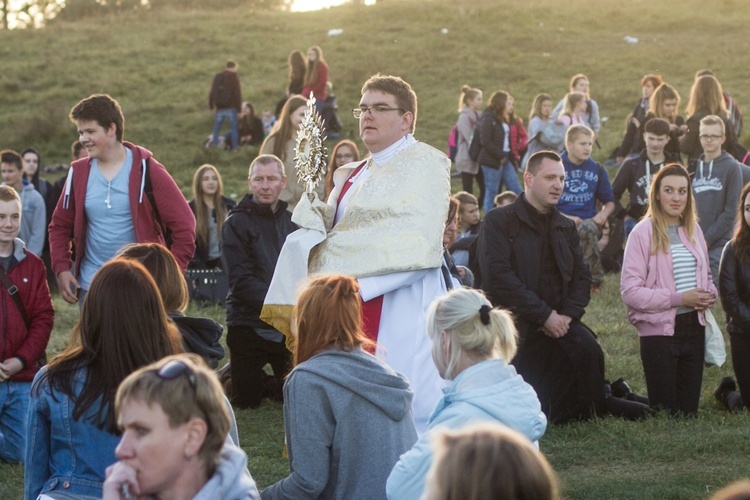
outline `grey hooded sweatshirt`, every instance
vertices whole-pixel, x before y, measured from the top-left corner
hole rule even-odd
[[[227,440],[223,446],[217,468],[202,489],[194,496],[192,500],[256,500],[260,498],[256,485],[247,468],[247,457],[244,451]]]
[[[385,499],[385,485],[390,472],[400,455],[412,447],[417,438],[411,411],[412,394],[407,379],[361,348],[348,352],[338,349],[330,349],[316,355],[294,368],[284,386],[284,416],[291,475],[261,492],[261,499]]]
[[[738,162],[728,153],[724,150],[719,157],[709,162],[703,161],[703,156],[697,161],[691,164],[690,172],[693,176],[692,185],[699,222],[709,249],[716,247],[722,248],[731,239],[738,207],[739,200],[743,186],[741,169]]]

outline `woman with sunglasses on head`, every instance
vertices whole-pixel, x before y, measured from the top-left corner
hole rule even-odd
[[[411,411],[412,392],[406,379],[365,350],[375,347],[362,331],[359,286],[353,278],[337,275],[324,275],[312,280],[300,294],[295,311],[292,330],[295,334],[294,366],[284,386],[284,414],[286,437],[291,475],[260,492],[263,499],[303,499],[308,498],[385,499],[385,485],[388,475],[401,454],[410,448],[417,438]]]
[[[628,309],[628,318],[638,331],[641,357],[651,407],[668,411],[672,415],[693,416],[697,414],[702,382],[705,342],[705,311],[714,305],[718,294],[712,282],[707,246],[697,219],[695,203],[689,174],[681,164],[673,163],[663,167],[653,178],[646,216],[635,227],[628,238],[624,255],[621,279],[621,296]]]
[[[133,371],[168,355],[183,352],[177,329],[168,321],[158,289],[151,275],[140,263],[117,259],[106,264],[95,274],[83,304],[79,321],[73,328],[68,347],[39,372],[32,385],[28,424],[25,464],[25,499],[32,500],[42,493],[51,496],[66,494],[77,497],[100,496],[106,467],[116,461],[114,453],[118,441],[114,407],[114,396],[120,382]]]
[[[114,402],[117,424],[122,436],[115,451],[118,461],[107,469],[107,477],[103,489],[103,500],[124,500],[130,498],[228,500],[259,499],[258,490],[247,468],[247,455],[226,439],[230,424],[230,416],[224,401],[221,386],[215,374],[194,355],[184,354],[169,357],[138,370],[127,377],[119,386]]]

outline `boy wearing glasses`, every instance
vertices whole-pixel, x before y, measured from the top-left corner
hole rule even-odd
[[[724,121],[716,115],[709,115],[700,120],[699,137],[704,153],[698,159],[691,162],[688,169],[693,178],[692,186],[699,219],[699,223],[707,244],[713,283],[718,287],[718,269],[722,251],[726,243],[731,239],[734,226],[736,213],[742,188],[742,174],[740,165],[728,152],[721,150],[726,138]]]

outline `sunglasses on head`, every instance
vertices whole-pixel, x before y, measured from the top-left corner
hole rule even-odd
[[[183,375],[187,377],[190,384],[194,391],[196,388],[196,378],[192,369],[182,361],[178,360],[171,360],[165,364],[156,372],[158,377],[163,380],[173,380]]]

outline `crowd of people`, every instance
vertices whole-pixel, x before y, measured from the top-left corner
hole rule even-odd
[[[355,110],[365,154],[349,139],[332,146],[327,173],[310,198],[294,171],[294,141],[311,92],[323,112],[329,70],[319,46],[290,54],[289,86],[274,125],[266,132],[247,102],[254,132],[245,135],[237,129],[243,110],[235,61],[214,77],[209,104],[218,111],[210,143],[217,146],[223,120],[230,120],[229,147],[260,143],[260,154],[248,165],[248,192],[238,203],[224,195],[221,171],[208,163],[195,169],[190,203],[150,151],[124,140],[124,117],[117,100],[99,93],[83,99],[69,112],[81,145],[62,183],[40,180],[41,157],[35,149],[0,152],[0,276],[4,347],[0,364],[0,460],[25,463],[25,498],[321,498],[489,498],[559,498],[558,481],[538,445],[548,426],[607,414],[638,421],[661,411],[679,418],[698,414],[710,309],[720,300],[726,313],[733,359],[740,360],[750,352],[750,187],[738,139],[742,124],[737,107],[710,72],[696,75],[686,121],[678,118],[679,95],[657,75],[646,75],[622,144],[612,155],[621,164],[612,184],[606,169],[590,157],[602,123],[585,74],[572,77],[569,92],[556,106],[548,93],[534,98],[527,132],[510,93],[498,90],[484,103],[482,90],[463,86],[459,100],[455,164],[464,190],[451,196],[451,159],[415,137],[418,107],[416,92],[402,78],[377,74],[365,81]],[[605,356],[594,331],[582,320],[592,294],[604,288],[605,245],[627,241],[614,260],[622,268],[620,289],[629,320],[638,332],[647,396],[635,394],[624,380],[605,381]],[[282,403],[290,474],[259,492],[240,445],[233,408],[257,408],[265,397]],[[227,275],[226,319],[229,362],[223,365],[222,325],[207,318],[185,316],[190,298],[187,269],[215,269]],[[50,284],[81,311],[65,350],[47,361],[44,354],[54,321]],[[715,397],[731,411],[750,406],[750,371],[735,361],[736,378],[723,379]]]

